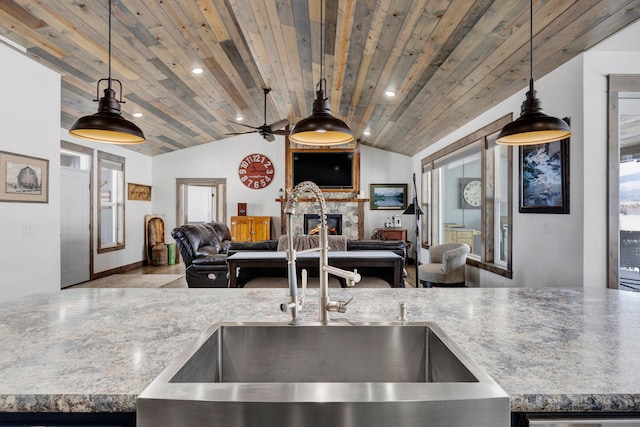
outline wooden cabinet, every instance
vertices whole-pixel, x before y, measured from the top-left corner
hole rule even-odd
[[[474,234],[478,234],[477,230],[464,229],[460,229],[451,228],[447,229],[444,229],[444,243],[467,243],[473,252],[473,246]]]
[[[237,242],[250,242],[270,239],[270,222],[271,218],[267,216],[233,216],[231,219],[231,223],[230,232],[232,237],[232,241]]]
[[[386,228],[381,230],[382,240],[400,240],[407,241],[407,230],[398,228]]]

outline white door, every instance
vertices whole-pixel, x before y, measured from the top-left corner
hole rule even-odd
[[[61,168],[61,284],[62,288],[90,280],[90,193],[89,189],[90,173],[84,170]]]
[[[211,186],[189,185],[187,187],[187,223],[191,224],[217,221],[216,202],[216,188]]]

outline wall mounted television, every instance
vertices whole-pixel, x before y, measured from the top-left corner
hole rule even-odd
[[[359,171],[360,165],[359,150],[349,149],[325,149],[321,150],[307,149],[291,149],[288,156],[287,166],[289,166],[287,187],[292,187],[304,181],[311,181],[318,185],[322,190],[331,191],[359,192]]]

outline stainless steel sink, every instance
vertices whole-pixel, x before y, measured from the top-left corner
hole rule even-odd
[[[509,398],[505,392],[433,323],[387,323],[383,324],[309,323],[294,326],[278,323],[219,323],[212,326],[153,381],[138,398],[138,426],[341,426],[409,426],[418,425],[441,426],[509,426]]]

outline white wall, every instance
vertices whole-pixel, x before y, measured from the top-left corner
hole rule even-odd
[[[125,197],[125,249],[97,254],[97,233],[92,233],[93,245],[93,270],[94,274],[140,262],[146,259],[145,250],[145,214],[152,214],[152,202],[130,200]],[[92,188],[94,188],[94,204],[99,196],[98,186],[99,172],[97,163],[98,151],[114,154],[125,158],[125,193],[127,189],[127,183],[152,185],[152,158],[117,145],[93,142],[73,137],[64,129],[59,129],[60,139],[94,149],[93,178]],[[98,222],[98,210],[93,208],[93,224],[96,229]],[[152,201],[155,196],[156,188],[152,186]],[[144,124],[141,120],[138,124],[144,130]],[[171,230],[165,225],[165,233]]]
[[[547,75],[535,80],[535,88],[547,114],[558,117],[570,116],[572,132],[570,148],[570,215],[518,214],[518,152],[514,153],[513,281],[472,267],[468,268],[468,281],[473,286],[515,286],[519,287],[574,286],[606,287],[606,206],[607,158],[606,154],[607,88],[606,75],[613,73],[640,74],[640,57],[637,53],[637,40],[640,35],[640,23],[635,23],[588,52],[575,58]],[[414,170],[419,171],[421,159],[467,135],[508,113],[513,113],[514,118],[518,117],[526,89],[523,90],[413,157]]]
[[[246,202],[248,215],[280,217],[280,203],[276,201],[278,190],[285,187],[285,154],[284,137],[276,136],[275,142],[267,142],[256,134],[249,134],[226,139],[153,157],[153,175],[154,191],[153,208],[155,213],[164,213],[168,232],[175,227],[176,215],[176,178],[227,178],[227,224],[230,217],[237,215],[237,203]],[[368,199],[370,183],[411,183],[411,161],[409,157],[361,145],[361,189]],[[238,165],[247,154],[258,153],[268,156],[275,165],[274,181],[264,189],[249,189],[242,184],[238,176]],[[374,228],[383,226],[385,217],[401,211],[371,211],[366,203],[365,210],[365,237],[368,237]],[[409,190],[409,197],[413,196],[413,190]],[[402,220],[409,221],[409,217]]]
[[[45,204],[0,202],[0,233],[2,240],[0,247],[0,302],[39,292],[55,291],[60,289],[60,191],[59,184],[60,162],[58,133],[60,126],[61,84],[60,76],[0,42],[0,92],[3,100],[0,104],[0,115],[2,126],[2,135],[0,141],[0,150],[49,160],[49,201]],[[31,236],[23,236],[23,225],[31,228]]]

